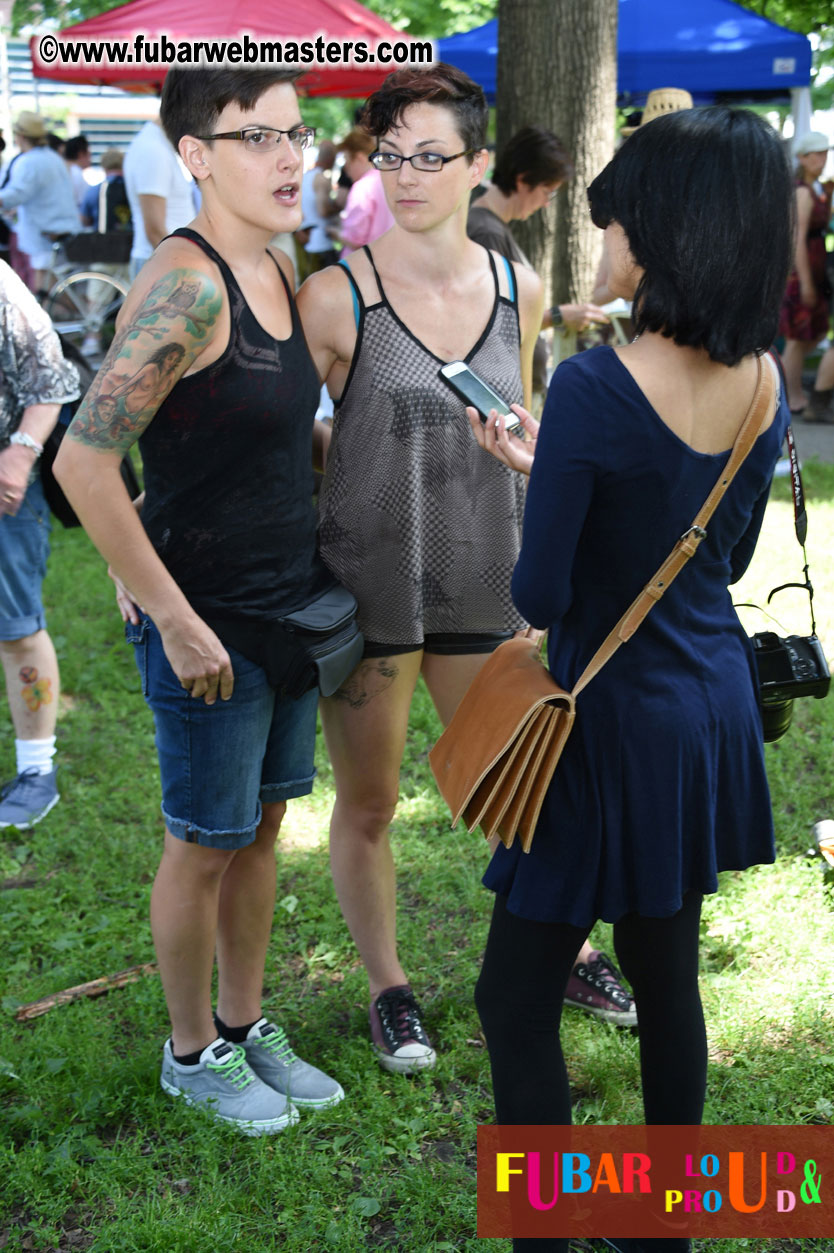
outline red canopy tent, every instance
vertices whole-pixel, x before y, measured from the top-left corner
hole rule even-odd
[[[341,42],[362,40],[371,47],[381,41],[397,42],[408,38],[354,0],[231,0],[221,7],[209,4],[204,0],[136,0],[62,30],[54,37],[61,43],[85,41],[131,41],[138,32],[153,40],[164,34],[171,41],[243,39],[244,34],[257,41],[315,40],[318,35]],[[30,40],[34,76],[66,82],[117,86],[140,92],[159,92],[167,70],[166,66],[120,63],[97,64],[88,59],[82,64],[66,64],[58,53],[47,65],[38,53],[42,35]],[[373,91],[397,64],[318,64],[301,77],[297,86],[301,95],[363,97]],[[291,68],[306,69],[300,64]]]

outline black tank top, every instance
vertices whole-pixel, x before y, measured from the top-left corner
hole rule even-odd
[[[144,465],[146,496],[141,518],[154,548],[196,611],[203,617],[252,619],[284,613],[306,604],[331,580],[316,554],[316,519],[312,499],[312,428],[320,391],[317,373],[308,350],[290,289],[278,266],[291,307],[292,329],[289,338],[278,341],[260,326],[248,306],[230,268],[204,238],[185,227],[172,233],[192,241],[218,266],[227,287],[231,319],[230,341],[220,359],[176,384],[139,440]]]

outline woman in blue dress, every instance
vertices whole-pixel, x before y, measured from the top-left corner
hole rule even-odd
[[[644,1108],[647,1123],[695,1124],[702,1121],[708,1048],[698,988],[698,939],[702,896],[717,889],[717,872],[774,860],[773,831],[751,646],[733,609],[728,584],[740,577],[752,556],[789,414],[777,387],[759,437],[719,506],[699,550],[632,638],[580,695],[573,732],[550,787],[529,855],[499,845],[483,881],[497,896],[476,999],[490,1053],[498,1122],[565,1125],[571,1121],[570,1089],[559,1040],[561,1002],[576,951],[598,918],[613,923],[617,957],[637,999]],[[521,550],[512,585],[516,607],[533,626],[549,629],[548,664],[557,681],[569,690],[608,632],[688,528],[719,476],[755,391],[760,360],[774,338],[791,252],[791,179],[778,137],[769,125],[749,111],[712,108],[675,113],[652,122],[631,136],[588,190],[593,219],[604,231],[613,294],[634,301],[635,342],[623,348],[598,347],[561,365],[553,379],[536,444],[521,444],[491,423],[472,425],[481,445],[520,469],[533,458]],[[685,1239],[650,1243],[665,1253],[690,1248]],[[552,1240],[547,1247],[567,1250],[567,1241]]]

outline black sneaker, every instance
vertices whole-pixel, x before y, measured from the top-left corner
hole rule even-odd
[[[371,1005],[369,1013],[373,1048],[379,1064],[386,1070],[397,1073],[407,1074],[434,1066],[436,1059],[436,1054],[422,1025],[419,1007],[409,986],[405,985],[383,990]]]
[[[630,1027],[637,1025],[637,1016],[634,1000],[620,982],[622,976],[606,954],[593,950],[587,963],[577,963],[570,976],[564,998],[565,1004],[582,1009],[617,1026]]]

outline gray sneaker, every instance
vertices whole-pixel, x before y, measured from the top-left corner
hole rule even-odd
[[[13,827],[20,829],[29,829],[45,817],[60,799],[56,784],[56,771],[52,770],[47,774],[40,774],[35,767],[23,771],[0,789],[0,828]]]
[[[243,1047],[248,1063],[260,1080],[288,1098],[298,1107],[321,1108],[337,1104],[344,1098],[344,1091],[338,1082],[296,1056],[283,1029],[263,1017],[251,1027]]]
[[[181,1096],[190,1105],[205,1105],[214,1117],[233,1125],[244,1135],[257,1136],[278,1133],[299,1120],[298,1112],[285,1097],[261,1081],[248,1064],[243,1047],[219,1038],[202,1051],[198,1065],[183,1066],[174,1059],[170,1039],[164,1045],[160,1083],[164,1091],[173,1096]]]

